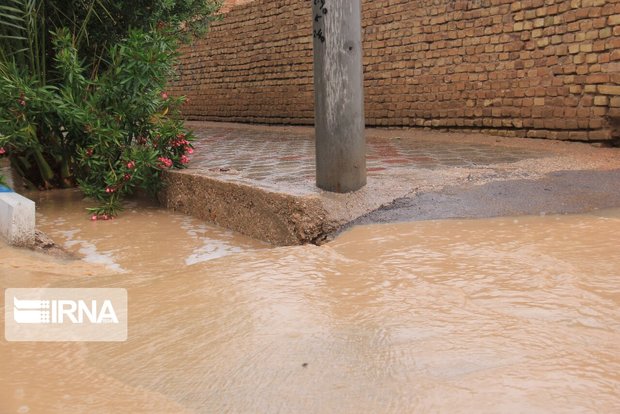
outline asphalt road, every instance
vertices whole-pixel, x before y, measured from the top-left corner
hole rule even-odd
[[[421,193],[411,198],[401,198],[355,220],[346,227],[359,224],[381,223],[456,218],[482,218],[508,216],[575,213],[581,213],[601,209],[620,207],[620,169],[605,171],[560,171],[551,173],[539,180],[520,180],[495,181],[483,185],[467,187],[447,187],[438,192]]]

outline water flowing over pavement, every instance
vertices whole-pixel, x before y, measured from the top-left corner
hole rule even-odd
[[[197,413],[314,412],[323,413],[496,412],[612,413],[620,411],[620,255],[620,211],[578,215],[435,221],[358,226],[324,246],[271,247],[154,207],[134,204],[112,223],[84,221],[83,206],[71,192],[45,195],[38,217],[43,230],[84,260],[66,261],[0,245],[0,285],[4,287],[125,287],[129,295],[129,339],[122,343],[0,343],[0,413]]]

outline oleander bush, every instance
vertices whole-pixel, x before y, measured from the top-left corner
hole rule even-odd
[[[192,151],[192,134],[184,128],[179,109],[184,99],[167,95],[165,87],[174,74],[178,41],[207,26],[204,21],[216,8],[219,3],[206,0],[175,1],[171,0],[139,1],[129,7],[122,1],[71,2],[71,19],[56,17],[56,21],[50,21],[50,14],[66,1],[9,0],[9,6],[0,6],[0,156],[8,156],[12,166],[30,187],[44,189],[79,186],[86,196],[98,200],[98,207],[91,209],[93,219],[107,219],[119,213],[122,199],[140,189],[154,194],[161,188],[161,172],[170,168],[184,168]]]

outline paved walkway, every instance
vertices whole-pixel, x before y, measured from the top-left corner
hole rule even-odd
[[[276,187],[281,190],[292,186],[312,192],[320,192],[314,187],[315,163],[314,130],[303,127],[270,127],[233,124],[201,123],[189,123],[199,138],[195,143],[196,151],[190,166],[194,170],[208,174],[212,172],[224,173],[220,178],[245,182],[260,186]],[[507,147],[482,143],[436,140],[428,140],[435,137],[435,133],[425,132],[424,137],[412,135],[412,130],[398,131],[369,131],[367,150],[367,172],[370,177],[393,173],[395,169],[434,169],[452,167],[475,167],[501,163],[511,163],[526,159],[542,158],[547,152],[534,149]]]
[[[171,184],[161,197],[165,205],[275,244],[291,244],[321,241],[348,223],[455,217],[472,217],[582,211],[587,209],[620,206],[620,197],[607,197],[609,193],[620,194],[620,188],[615,170],[620,168],[620,149],[597,147],[590,144],[487,136],[482,134],[444,133],[425,130],[367,130],[368,154],[368,185],[358,192],[340,195],[323,191],[315,187],[313,129],[305,127],[276,127],[237,124],[188,122],[197,135],[196,150],[187,170],[170,172],[167,176]],[[542,203],[522,201],[529,198],[544,199]],[[552,180],[543,185],[541,180]]]

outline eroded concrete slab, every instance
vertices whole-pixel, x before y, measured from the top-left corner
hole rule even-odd
[[[602,171],[620,168],[620,149],[600,148],[588,144],[494,137],[475,134],[445,133],[422,130],[367,130],[368,152],[368,185],[360,191],[347,194],[328,193],[319,189],[314,184],[314,152],[313,129],[304,127],[275,127],[217,123],[187,123],[198,135],[195,154],[187,170],[167,172],[166,179],[169,185],[161,194],[161,201],[166,206],[277,245],[320,243],[346,225],[379,209],[384,210],[394,205],[394,200],[411,200],[419,196],[510,181],[537,181],[556,171]],[[576,185],[569,189],[567,181],[562,187],[575,201],[588,196],[585,186]],[[424,209],[449,208],[445,197],[430,197]],[[499,215],[510,215],[516,210],[508,199],[499,210]],[[493,191],[480,199],[480,206],[488,204]],[[609,178],[611,187],[616,188],[618,183]],[[399,221],[408,214],[416,216],[410,211],[399,216]]]

